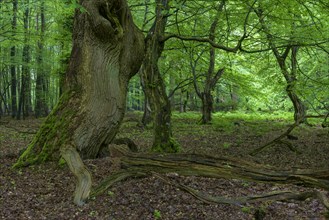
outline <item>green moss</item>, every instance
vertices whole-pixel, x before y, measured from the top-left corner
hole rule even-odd
[[[174,138],[170,138],[170,141],[167,143],[156,144],[152,146],[152,152],[165,153],[176,153],[180,151],[180,145]]]
[[[32,141],[24,152],[13,166],[15,168],[31,165],[37,163],[42,163],[52,158],[59,158],[59,150],[60,146],[67,142],[71,138],[72,134],[69,134],[69,127],[72,122],[71,118],[77,113],[68,108],[70,99],[73,97],[74,93],[72,92],[65,92],[62,96],[59,102],[53,110],[46,119]]]
[[[58,162],[58,165],[61,167],[63,167],[67,164],[64,158],[62,157],[61,157]]]

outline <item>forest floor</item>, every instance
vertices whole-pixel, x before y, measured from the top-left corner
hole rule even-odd
[[[190,194],[164,182],[155,176],[144,178],[126,180],[116,184],[105,194],[89,200],[87,204],[81,207],[74,206],[72,198],[75,185],[74,177],[66,166],[61,168],[54,161],[17,170],[10,169],[20,152],[30,141],[40,125],[42,120],[30,119],[18,121],[7,118],[1,118],[0,126],[0,219],[7,219],[181,219],[233,219],[255,219],[256,210],[264,210],[264,219],[324,219],[325,209],[317,199],[307,199],[303,201],[280,201],[250,204],[243,206],[223,204],[207,204],[197,199]],[[258,163],[267,164],[284,169],[296,168],[321,169],[329,169],[329,141],[328,128],[324,129],[318,123],[310,127],[303,125],[295,129],[292,134],[299,140],[288,140],[297,148],[298,153],[292,151],[285,145],[276,145],[268,148],[255,156],[250,156],[249,152],[273,139],[285,131],[292,122],[280,117],[269,117],[261,115],[251,115],[237,116],[233,114],[215,114],[213,123],[209,125],[198,125],[198,114],[176,114],[173,118],[174,136],[181,145],[181,152],[234,157]],[[172,177],[168,176],[175,182],[184,184],[211,195],[233,197],[264,194],[268,192],[286,190],[301,192],[308,190],[305,186],[281,185],[270,183],[257,183],[234,179],[220,179],[178,176]],[[141,152],[149,151],[152,141],[152,128],[141,129],[136,122],[142,115],[128,113],[118,136],[131,138],[138,146]],[[92,173],[94,186],[116,170],[110,158],[103,158],[96,160],[86,160],[85,163]]]

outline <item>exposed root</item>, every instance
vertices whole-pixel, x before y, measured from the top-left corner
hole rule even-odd
[[[103,193],[112,186],[116,183],[126,179],[130,177],[145,177],[149,175],[149,174],[145,172],[131,171],[124,170],[111,175],[111,176],[108,177],[99,185],[91,192],[91,197],[93,197],[99,195]]]
[[[68,146],[60,150],[63,158],[64,158],[73,174],[75,175],[76,179],[76,188],[74,194],[74,203],[80,206],[83,205],[86,200],[89,196],[90,191],[92,182],[90,173],[84,165],[82,160],[79,154],[75,148],[71,146]]]

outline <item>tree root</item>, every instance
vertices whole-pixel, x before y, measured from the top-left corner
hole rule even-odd
[[[146,172],[141,172],[122,170],[124,171],[120,171],[108,177],[92,191],[90,196],[93,197],[100,195],[116,183],[122,181],[131,177],[137,178],[138,177],[145,177],[150,175]]]
[[[74,203],[79,206],[83,205],[86,200],[89,196],[90,191],[92,182],[90,173],[84,165],[82,160],[79,154],[75,148],[71,146],[69,146],[62,149],[61,150],[62,157],[64,158],[68,165],[72,173],[75,175],[76,179],[76,188],[74,194]]]

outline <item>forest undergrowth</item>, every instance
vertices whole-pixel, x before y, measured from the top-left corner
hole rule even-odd
[[[0,215],[2,219],[178,219],[324,219],[326,210],[317,199],[307,199],[303,201],[279,201],[241,205],[217,204],[208,204],[197,199],[190,194],[170,185],[153,175],[146,178],[131,178],[116,184],[104,194],[90,199],[86,205],[77,208],[72,202],[72,195],[75,185],[74,178],[67,167],[59,167],[56,161],[17,170],[10,169],[21,152],[27,145],[39,127],[42,120],[30,119],[19,121],[3,117],[0,121],[0,202],[1,206]],[[295,138],[286,140],[298,150],[294,152],[284,144],[276,144],[251,157],[249,153],[254,149],[265,144],[280,135],[293,122],[291,114],[275,113],[215,113],[212,124],[203,125],[199,124],[200,115],[196,113],[173,113],[173,131],[175,139],[181,144],[181,153],[192,153],[216,156],[228,156],[262,164],[267,164],[280,169],[329,169],[328,161],[329,153],[329,140],[328,129],[321,128],[321,120],[309,120],[311,125],[300,125],[291,133]],[[176,183],[185,185],[214,196],[225,196],[229,198],[251,195],[256,195],[278,191],[291,191],[302,192],[309,189],[303,186],[283,185],[268,183],[257,183],[234,179],[219,179],[190,176],[186,177],[172,173],[165,175]],[[144,128],[139,127],[137,121],[142,117],[141,113],[128,112],[117,137],[128,137],[136,143],[140,152],[149,152],[152,144],[152,124]],[[94,186],[102,181],[106,177],[119,169],[110,158],[84,161],[92,173]]]

